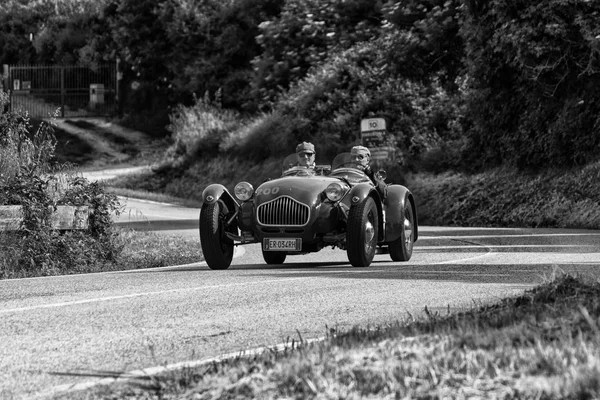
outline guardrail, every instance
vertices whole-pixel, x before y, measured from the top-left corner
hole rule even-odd
[[[60,205],[52,212],[49,223],[51,229],[62,230],[79,230],[87,229],[89,225],[89,206],[78,206]],[[0,231],[12,231],[21,229],[23,218],[23,207],[19,205],[2,205],[0,208]]]

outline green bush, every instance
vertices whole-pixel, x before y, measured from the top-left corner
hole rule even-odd
[[[43,122],[34,130],[26,114],[6,112],[8,96],[0,91],[0,179],[0,205],[20,205],[23,209],[23,218],[19,230],[2,232],[0,278],[20,276],[50,275],[60,273],[71,273],[83,270],[100,269],[104,263],[113,263],[121,249],[115,238],[112,226],[111,214],[119,212],[120,206],[116,197],[106,192],[99,183],[92,183],[68,170],[66,165],[57,165],[54,161],[55,141],[50,123]],[[50,219],[58,205],[89,206],[89,228],[85,231],[62,232],[52,229]]]
[[[419,212],[419,223],[425,225],[456,226],[477,226],[600,229],[600,193],[597,189],[597,181],[600,176],[600,163],[592,163],[583,168],[561,169],[556,168],[533,174],[520,172],[514,168],[499,168],[476,174],[470,174],[447,172],[438,175],[428,174],[420,174],[409,178],[408,187],[414,192]]]
[[[228,132],[235,130],[241,124],[239,114],[234,111],[222,109],[220,99],[220,91],[217,91],[215,100],[211,101],[207,93],[204,98],[200,99],[194,96],[194,104],[188,107],[181,105],[176,107],[170,116],[170,123],[166,128],[171,132],[172,144],[165,154],[164,160],[175,166],[183,164],[197,156],[202,156],[203,153],[215,153],[218,149],[221,142]]]

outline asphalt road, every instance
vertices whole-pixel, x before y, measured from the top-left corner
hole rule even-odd
[[[559,270],[599,276],[600,256],[600,232],[579,230],[493,229],[423,227],[411,261],[406,263],[392,263],[388,255],[377,255],[371,267],[359,270],[349,265],[344,251],[327,249],[315,254],[290,257],[282,267],[264,264],[258,244],[239,247],[233,265],[226,271],[211,271],[204,263],[138,271],[0,281],[0,399],[47,398],[53,393],[80,388],[99,379],[86,375],[109,371],[125,372],[197,360],[285,342],[293,339],[322,337],[331,329],[346,329],[356,325],[372,327],[422,313],[425,306],[431,311],[461,310],[522,292]],[[156,229],[166,234],[197,235],[198,210],[130,200],[120,222],[136,224],[143,229]]]

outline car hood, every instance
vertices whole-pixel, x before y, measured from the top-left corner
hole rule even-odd
[[[271,180],[263,183],[256,189],[255,198],[255,204],[261,204],[282,196],[288,196],[302,203],[309,205],[313,205],[320,201],[319,194],[325,190],[330,183],[337,182],[341,182],[341,179],[333,177],[317,176],[300,177],[294,176],[290,176]]]

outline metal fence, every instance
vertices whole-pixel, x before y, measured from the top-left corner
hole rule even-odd
[[[118,88],[116,63],[93,67],[71,66],[38,66],[34,65],[4,66],[4,86],[10,93],[10,106],[13,111],[19,110],[26,111],[31,117],[46,118],[53,116],[60,118],[95,116],[110,116],[115,114],[117,110]]]

